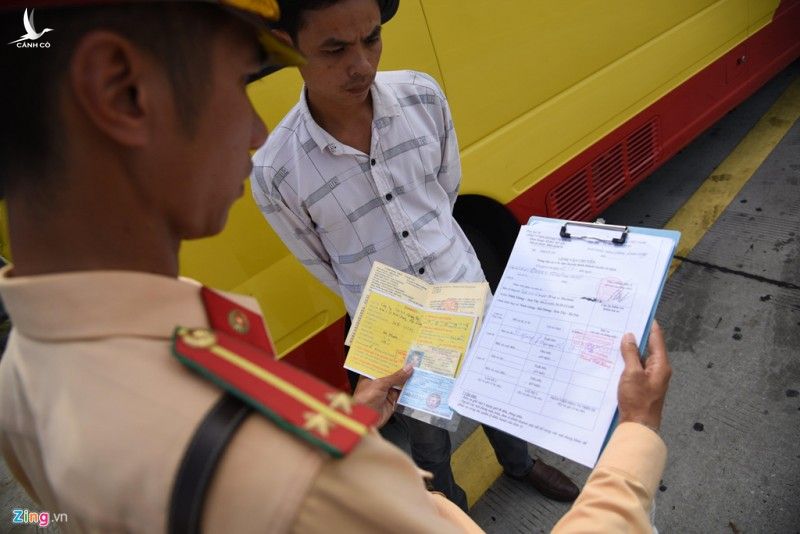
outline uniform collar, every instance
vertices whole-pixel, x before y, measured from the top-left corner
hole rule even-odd
[[[380,74],[379,72],[370,89],[373,102],[373,125],[385,125],[390,119],[400,115],[401,107],[395,95],[388,86],[380,81]],[[306,126],[310,136],[321,151],[327,150],[332,153],[336,154],[335,147],[343,144],[316,123],[311,114],[307,99],[307,94],[305,84],[301,90],[299,105],[306,122]]]
[[[170,338],[175,326],[208,327],[208,321],[200,294],[201,286],[195,281],[139,272],[119,271],[89,271],[20,277],[9,276],[13,266],[9,265],[0,270],[0,294],[16,329],[28,337],[44,340],[77,340],[119,336]]]

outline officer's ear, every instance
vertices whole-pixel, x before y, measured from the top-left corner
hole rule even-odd
[[[158,94],[164,90],[158,82],[160,77],[155,75],[155,64],[128,40],[118,34],[104,30],[96,30],[88,33],[81,38],[73,53],[68,71],[70,87],[80,107],[88,119],[99,130],[118,143],[128,146],[142,146],[148,142],[150,129],[147,124],[151,119]]]

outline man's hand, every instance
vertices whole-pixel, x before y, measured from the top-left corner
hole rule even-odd
[[[643,366],[634,336],[628,332],[622,339],[621,350],[625,363],[625,367],[620,379],[618,390],[619,421],[640,423],[656,431],[660,426],[663,406],[671,374],[671,369],[662,332],[658,323],[654,321],[648,343],[649,356]]]
[[[400,393],[394,386],[402,386],[412,374],[413,368],[409,365],[386,377],[374,380],[361,376],[353,394],[353,401],[358,404],[362,404],[371,407],[381,415],[376,427],[381,428],[388,420],[394,411],[396,403]]]

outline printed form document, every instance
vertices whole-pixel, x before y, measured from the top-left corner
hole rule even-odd
[[[630,232],[624,245],[613,244],[608,238],[608,230],[582,229],[580,238],[563,239],[559,234],[562,223],[548,220],[533,220],[522,227],[505,271],[481,329],[469,352],[450,398],[450,407],[460,414],[489,425],[590,467],[595,465],[616,411],[618,381],[624,366],[619,347],[624,332],[631,332],[641,341],[655,305],[676,242],[674,238]]]

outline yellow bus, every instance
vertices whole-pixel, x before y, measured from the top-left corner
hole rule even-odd
[[[490,282],[496,282],[521,222],[533,214],[589,221],[800,55],[800,0],[403,0],[395,18],[384,27],[384,51],[380,70],[415,69],[434,76],[448,96],[461,149],[464,177],[455,215],[475,246]],[[213,287],[256,296],[280,356],[339,386],[346,387],[342,366],[344,308],[340,299],[309,274],[274,234],[247,193],[234,206],[225,232],[213,238],[185,243],[181,252],[182,273]],[[275,125],[298,100],[302,84],[296,69],[286,69],[251,86],[251,97],[268,125]]]

